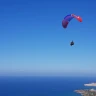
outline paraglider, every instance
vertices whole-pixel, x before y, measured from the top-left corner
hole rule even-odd
[[[72,40],[70,43],[70,46],[74,45],[74,42]]]
[[[67,28],[70,21],[74,18],[78,20],[80,22],[82,22],[82,18],[79,16],[77,16],[73,14],[68,14],[70,15],[65,16],[63,20],[62,19],[62,24],[63,28]],[[73,40],[70,44],[71,46],[75,44],[74,43]]]

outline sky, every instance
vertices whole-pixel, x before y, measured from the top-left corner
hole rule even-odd
[[[1,0],[0,3],[0,75],[54,75],[73,75],[89,75],[96,74],[96,20],[96,0],[65,0],[33,0]],[[67,28],[65,30],[62,26],[62,21],[65,16],[72,13],[82,17],[83,21],[81,23],[74,19],[70,22]],[[73,40],[75,44],[75,45],[71,47],[69,43]]]

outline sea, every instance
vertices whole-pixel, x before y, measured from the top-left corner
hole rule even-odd
[[[73,77],[53,76],[54,77],[50,76],[1,76],[0,79],[0,96],[82,96],[79,94],[74,92],[74,90],[83,89],[87,89],[91,87],[85,87],[84,84],[87,83],[96,82],[96,77]]]

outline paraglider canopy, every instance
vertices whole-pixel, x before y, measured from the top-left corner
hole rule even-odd
[[[80,22],[82,22],[82,18],[79,16],[77,16],[73,14],[68,14],[70,15],[65,16],[63,20],[62,19],[62,24],[63,28],[67,28],[69,22],[74,18],[78,20]]]

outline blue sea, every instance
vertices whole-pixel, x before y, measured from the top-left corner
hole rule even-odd
[[[94,78],[88,77],[47,77],[47,76],[45,77],[41,76],[43,77],[38,76],[36,77],[34,76],[30,77],[32,76],[27,77],[29,76],[22,77],[24,76],[20,77],[21,76],[17,77],[8,76],[4,77],[0,77],[0,96],[81,96],[81,95],[74,92],[74,90],[88,88],[83,86],[85,83],[95,82],[96,80],[95,76]]]

